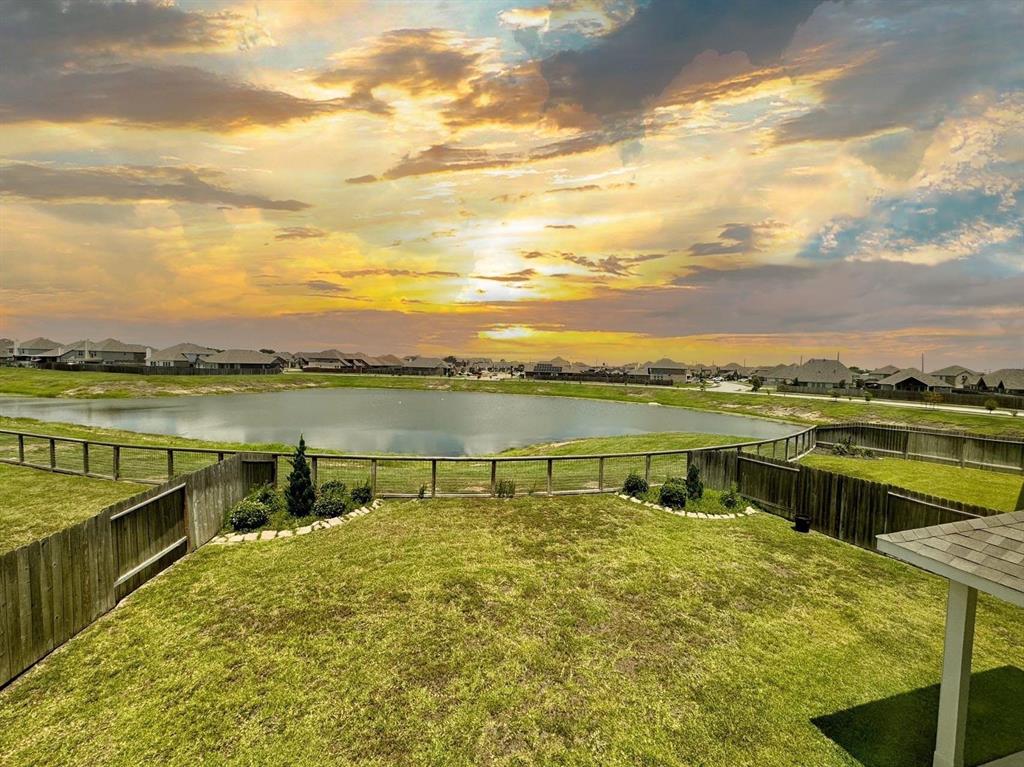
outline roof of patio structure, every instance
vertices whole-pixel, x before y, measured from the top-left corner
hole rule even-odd
[[[1024,608],[1024,510],[877,536],[879,551],[933,573],[992,595]]]

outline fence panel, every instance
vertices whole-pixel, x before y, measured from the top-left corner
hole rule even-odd
[[[437,494],[464,494],[487,495],[491,494],[491,464],[490,460],[470,461],[448,461],[438,460],[437,465],[437,483],[436,490]],[[418,471],[422,471],[422,462],[410,462]],[[419,485],[415,485],[410,492],[416,494]],[[429,477],[424,484],[430,487]]]
[[[324,482],[334,480],[344,482],[348,488],[370,481],[371,477],[371,463],[369,459],[357,459],[334,456],[316,455],[316,483],[321,486]],[[392,481],[391,472],[384,470],[378,465],[378,491]],[[288,461],[279,463],[279,472],[284,471],[279,477],[284,477],[290,469]]]
[[[382,458],[375,461],[376,469],[374,473],[374,460],[366,461],[366,472],[361,479],[357,480],[357,484],[368,479],[375,485],[375,494],[380,495],[413,496],[418,494],[420,488],[426,486],[425,495],[429,495],[431,486],[431,470],[429,462],[414,461]]]
[[[739,450],[734,448],[719,450],[704,449],[692,451],[689,459],[700,468],[705,486],[712,489],[726,491],[730,488],[731,484],[737,482],[737,471]]]
[[[135,502],[111,513],[115,565],[118,579],[115,583],[115,599],[120,600],[185,554],[188,550],[185,513],[185,484],[181,483],[177,487],[157,493],[152,500]]]
[[[536,459],[509,461],[497,461],[495,467],[497,483],[503,480],[512,480],[515,484],[515,492],[517,496],[542,494],[547,492],[547,463],[545,459]]]
[[[796,505],[797,489],[800,473],[798,468],[784,461],[739,454],[736,458],[736,483],[740,494],[763,505],[770,507],[773,512],[788,519],[792,519]]]
[[[662,485],[669,477],[685,477],[687,469],[687,456],[685,452],[657,455],[651,456],[650,475],[650,485]]]
[[[600,475],[600,461],[598,457],[586,457],[558,458],[552,460],[552,491],[556,493],[587,491],[595,492],[599,491]]]
[[[605,459],[604,476],[604,485],[607,490],[621,490],[626,478],[631,472],[635,472],[642,476],[645,472],[645,461],[643,456],[625,456],[623,457],[609,457]]]

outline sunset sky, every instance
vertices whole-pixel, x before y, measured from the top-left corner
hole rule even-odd
[[[108,336],[160,346],[185,341],[224,346],[473,354],[532,360],[554,356],[608,363],[669,356],[682,361],[772,363],[839,353],[849,364],[962,364],[983,368],[1024,366],[1024,3],[1017,1],[592,0],[424,2],[270,2],[76,3],[0,0],[0,335],[23,339],[42,334],[64,341]]]

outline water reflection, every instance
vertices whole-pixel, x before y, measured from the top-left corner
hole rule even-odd
[[[141,399],[67,400],[0,396],[0,414],[205,439],[241,442],[295,442],[301,431],[312,446],[350,451],[445,455],[469,455],[493,453],[515,446],[593,436],[611,436],[669,431],[684,431],[772,438],[796,432],[798,427],[750,417],[635,404],[565,398],[516,395],[374,389],[326,389],[255,394],[192,396]]]

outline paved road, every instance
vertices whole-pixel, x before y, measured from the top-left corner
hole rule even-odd
[[[940,404],[936,405],[925,403],[912,402],[874,398],[870,404],[897,407],[925,409],[981,415],[991,415],[984,408],[976,407]],[[747,384],[736,382],[722,382],[708,391],[727,393],[738,393],[764,395],[769,394],[765,392],[752,392]],[[831,401],[830,397],[819,395],[770,392],[771,396],[815,400],[820,401]],[[1014,417],[1009,411],[1000,409],[992,413],[992,417]],[[837,400],[844,403],[865,404],[862,400],[855,399],[849,400],[844,397]],[[1024,417],[1024,413],[1018,413],[1018,417]]]

